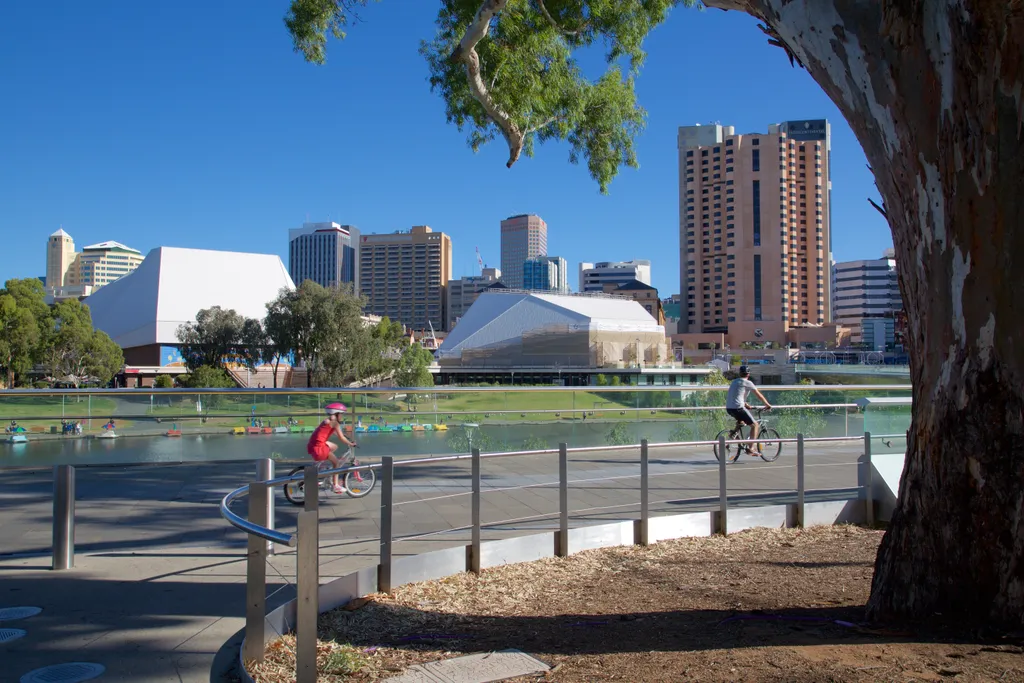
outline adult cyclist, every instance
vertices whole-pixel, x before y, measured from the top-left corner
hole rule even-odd
[[[748,393],[752,392],[764,403],[766,410],[771,410],[772,406],[749,378],[749,370],[747,366],[740,366],[739,371],[739,376],[730,383],[726,400],[726,409],[728,414],[740,423],[751,427],[751,439],[756,443],[759,431],[759,425],[754,419],[750,411],[751,407],[746,401]],[[756,455],[749,445],[745,445],[743,450],[752,455]],[[760,450],[760,444],[757,444],[758,450]]]
[[[340,441],[350,447],[356,447],[355,442],[350,440],[344,435],[342,427],[342,416],[348,411],[343,403],[330,403],[325,408],[327,417],[314,431],[307,445],[307,452],[315,461],[320,462],[326,460],[330,462],[332,469],[337,469],[341,464],[335,453],[339,445],[328,440],[332,435],[336,434]],[[346,493],[339,481],[339,476],[336,472],[332,477],[333,491],[338,494]]]

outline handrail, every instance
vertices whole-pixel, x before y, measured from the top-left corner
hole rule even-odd
[[[677,391],[726,391],[729,385],[674,385],[657,385],[584,386],[578,387],[536,385],[490,386],[446,386],[442,385],[431,387],[375,387],[265,388],[155,388],[120,389],[102,388],[61,389],[8,389],[0,392],[0,396],[110,395],[119,396],[164,395],[232,395],[272,394],[277,395],[342,394],[388,394],[409,393],[420,394],[494,392],[564,392],[571,393]],[[833,385],[816,384],[812,385],[763,385],[768,391],[908,391],[912,388],[910,384],[899,384]]]
[[[247,533],[271,542],[293,547],[297,544],[296,534],[288,534],[254,524],[230,510],[231,503],[240,496],[248,493],[249,485],[245,485],[226,494],[220,504],[220,515],[233,526]],[[472,454],[458,454],[456,455],[408,459],[394,462],[395,467],[472,459]],[[567,448],[566,454],[603,452],[639,448],[640,444]],[[560,449],[538,450],[499,452],[480,454],[481,458],[558,454]],[[647,448],[689,447],[696,446],[717,446],[720,442],[716,440],[650,443]],[[366,464],[318,471],[317,479],[341,472],[378,469],[381,464]],[[848,436],[844,437],[819,437],[803,438],[804,443],[863,441],[865,436]],[[271,486],[304,479],[304,472],[295,475],[280,477],[261,482]],[[754,443],[762,439],[724,440],[727,445]],[[905,434],[894,434],[872,435],[871,439],[896,438],[907,437]],[[797,443],[799,439],[772,439],[776,443]]]

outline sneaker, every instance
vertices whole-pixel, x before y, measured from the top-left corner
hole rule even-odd
[[[343,494],[347,493],[347,489],[344,486],[338,485],[333,488],[333,492],[336,494]]]

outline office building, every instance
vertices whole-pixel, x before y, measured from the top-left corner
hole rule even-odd
[[[834,321],[851,329],[851,342],[855,344],[866,344],[873,350],[883,350],[894,343],[895,331],[894,314],[903,308],[894,256],[890,249],[880,259],[851,261],[836,263],[832,266],[833,302]]]
[[[359,292],[367,299],[366,314],[386,316],[416,331],[445,330],[448,324],[446,288],[451,278],[452,262],[452,247],[450,237],[425,226],[415,226],[408,232],[362,235],[359,244]]]
[[[604,287],[604,293],[621,298],[629,299],[639,304],[662,326],[666,326],[666,314],[657,289],[652,286],[635,280],[622,284],[606,283]]]
[[[567,276],[567,263],[564,258],[555,256],[539,256],[539,257],[525,261],[523,265],[523,285],[522,289],[530,291],[542,291],[560,293],[568,293]]]
[[[645,284],[651,284],[651,262],[647,260],[633,260],[620,262],[579,263],[579,292],[603,292],[606,284],[622,285],[635,280]]]
[[[514,289],[523,289],[523,264],[527,261],[547,254],[547,225],[538,215],[522,214],[501,221],[501,260],[502,282],[508,287]]]
[[[87,246],[80,252],[76,253],[73,238],[61,228],[49,237],[47,245],[47,266],[46,285],[47,293],[55,300],[84,297],[134,271],[142,263],[144,258],[140,252],[115,241],[108,241]]]
[[[479,276],[469,276],[449,281],[447,289],[447,302],[448,330],[452,329],[482,292],[492,287],[504,287],[500,282],[501,272],[498,268],[483,268]]]
[[[717,335],[734,348],[746,343],[786,345],[792,328],[820,328],[823,338],[837,335],[831,320],[830,261],[830,126],[826,120],[789,121],[769,126],[768,133],[736,134],[733,128],[719,125],[680,127],[678,137],[680,204],[680,282],[683,305],[677,329],[684,335]]]
[[[342,284],[349,283],[356,285],[358,281],[358,261],[356,253],[360,231],[352,226],[343,226],[333,222],[319,222],[317,223],[304,223],[301,228],[289,230],[289,273],[293,281],[300,284],[307,280],[311,280],[325,287],[336,287]]]

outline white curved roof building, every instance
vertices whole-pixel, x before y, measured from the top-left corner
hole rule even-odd
[[[604,296],[563,295],[529,292],[510,292],[490,290],[481,294],[446,338],[437,353],[438,365],[503,367],[516,366],[608,367],[636,359],[638,347],[645,361],[652,362],[669,358],[664,328],[637,302],[621,298]]]
[[[234,310],[242,316],[262,319],[266,313],[265,305],[277,297],[282,288],[294,289],[294,284],[279,256],[273,255],[167,247],[160,247],[149,252],[141,265],[131,273],[101,288],[83,301],[89,306],[94,326],[105,332],[124,350],[129,365],[159,366],[167,364],[167,352],[161,352],[161,348],[179,344],[175,333],[179,325],[193,321],[199,310],[216,306]]]

